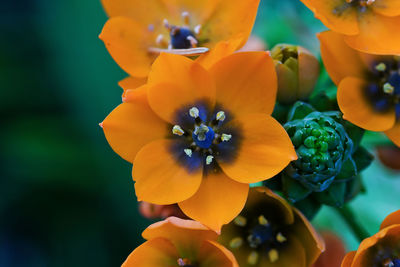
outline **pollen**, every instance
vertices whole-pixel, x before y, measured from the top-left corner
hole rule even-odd
[[[280,243],[285,243],[283,242],[287,241],[287,239],[283,234],[279,232],[276,236],[276,240]]]
[[[260,215],[258,218],[258,221],[260,225],[267,226],[269,223],[267,219],[266,219],[264,215]]]
[[[274,262],[278,261],[279,257],[279,253],[276,249],[272,249],[268,252],[268,256],[271,263],[276,263]]]
[[[375,67],[376,70],[382,72],[386,71],[387,67],[385,63],[382,62],[377,65]]]
[[[211,164],[214,158],[214,156],[210,155],[209,154],[206,158],[206,164],[209,165]]]
[[[222,134],[221,139],[222,141],[226,142],[230,140],[231,140],[232,136],[233,135],[227,134]]]
[[[192,107],[189,111],[189,113],[191,117],[195,118],[199,117],[199,109],[196,107]]]
[[[237,216],[234,220],[234,224],[238,226],[242,227],[246,226],[247,222],[247,219],[245,217],[238,215],[240,216]]]
[[[216,115],[216,119],[219,121],[223,122],[225,120],[226,116],[224,111],[219,111]]]
[[[251,265],[256,265],[258,263],[259,255],[257,252],[253,251],[249,254],[249,255],[247,259],[247,263]]]
[[[389,83],[385,83],[383,86],[383,91],[387,94],[393,94],[395,88]]]
[[[193,152],[192,151],[191,149],[184,149],[184,153],[189,157],[191,157]]]
[[[173,125],[172,133],[175,135],[181,136],[184,135],[185,132],[184,131],[179,125],[175,125],[174,127]]]
[[[243,239],[241,237],[237,237],[235,238],[234,238],[230,241],[229,246],[234,249],[241,247],[243,243]]]

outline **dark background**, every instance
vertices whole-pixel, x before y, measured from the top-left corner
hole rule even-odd
[[[112,60],[98,36],[107,18],[98,0],[70,0],[66,1],[42,0],[9,0],[0,4],[0,211],[0,266],[119,266],[134,248],[143,242],[140,234],[150,222],[140,217],[131,179],[131,166],[110,149],[98,125],[114,107],[121,103],[121,90],[116,83],[126,76]],[[318,42],[313,33],[324,28],[298,0],[262,0],[256,25],[255,32],[271,46],[279,42],[289,42],[301,44],[318,54]],[[322,212],[315,224],[339,230],[352,248],[357,244],[342,231],[344,223],[332,224],[332,215],[329,210]],[[393,211],[392,206],[385,209],[377,208],[376,217],[366,205],[365,218],[374,230],[388,210]],[[383,168],[379,164],[370,171],[370,177]],[[361,200],[357,209],[361,212],[365,200]],[[368,201],[378,196],[370,195]],[[399,190],[392,194],[398,197]]]

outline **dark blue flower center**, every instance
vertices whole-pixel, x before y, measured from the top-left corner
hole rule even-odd
[[[400,259],[395,259],[393,262],[394,266],[393,264],[393,267],[400,267]]]
[[[173,48],[178,49],[186,49],[193,48],[193,41],[190,40],[197,40],[194,33],[189,29],[185,27],[175,27],[174,25],[170,32],[171,44]]]
[[[370,81],[366,89],[367,97],[369,101],[377,112],[383,112],[394,111],[396,115],[397,120],[400,120],[400,64],[397,59],[390,60],[392,61],[381,62],[377,64],[373,64],[372,73],[370,72],[367,74]]]
[[[210,127],[203,124],[201,125],[196,127],[195,131],[192,134],[193,139],[198,147],[205,149],[207,149],[211,147],[215,138],[215,134],[214,130]]]

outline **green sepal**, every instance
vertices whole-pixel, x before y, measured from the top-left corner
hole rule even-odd
[[[305,198],[309,195],[311,194],[312,190],[309,189],[305,187],[300,183],[294,179],[284,174],[282,176],[282,183],[284,194],[285,194],[287,199],[292,202],[296,202],[301,200]]]
[[[365,187],[363,183],[361,175],[357,175],[355,178],[347,182],[346,185],[345,202],[352,200],[355,197],[360,193],[364,193],[366,192]]]
[[[355,161],[355,163],[357,167],[358,172],[359,172],[369,167],[372,162],[374,158],[375,157],[364,148],[365,147],[360,146],[354,153],[352,156]]]
[[[341,171],[339,173],[336,177],[335,180],[336,182],[350,179],[356,176],[358,172],[357,173],[357,168],[356,164],[353,159],[354,158],[349,157],[342,165]]]
[[[291,121],[299,119],[303,119],[305,117],[309,114],[315,111],[315,110],[311,105],[304,102],[299,101],[295,103],[292,108],[289,112],[287,117],[287,121]]]
[[[311,197],[309,197],[305,199],[295,203],[293,205],[298,209],[305,215],[308,220],[312,220],[316,214],[317,214],[320,209],[322,205],[317,201]]]
[[[322,203],[327,205],[340,207],[343,206],[345,200],[346,190],[346,183],[342,182],[340,183],[334,183],[326,190],[322,192],[314,193],[314,196]]]
[[[311,96],[309,100],[310,104],[317,110],[322,112],[325,111],[329,111],[336,110],[337,108],[336,102],[335,99],[330,98],[325,91],[321,91]]]
[[[363,129],[347,121],[343,120],[342,120],[341,124],[344,126],[349,137],[352,139],[354,147],[354,151],[358,148],[363,137],[365,132]]]

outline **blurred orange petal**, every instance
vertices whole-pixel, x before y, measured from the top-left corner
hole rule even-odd
[[[180,163],[171,151],[174,140],[161,139],[150,143],[143,147],[138,153],[133,164],[132,176],[136,181],[135,185],[136,193],[139,201],[144,201],[156,204],[166,205],[179,202],[189,198],[198,190],[202,179],[202,169],[190,170]]]
[[[400,1],[396,0],[376,0],[372,6],[373,10],[378,13],[382,15],[390,17],[393,16],[399,16],[400,14]]]
[[[151,64],[155,58],[155,56],[149,54],[148,51],[149,44],[153,41],[154,37],[152,33],[135,21],[126,17],[115,17],[108,20],[104,26],[99,38],[104,42],[106,47],[113,58],[122,69],[132,76],[139,77],[147,77]]]
[[[314,267],[339,267],[341,264],[346,252],[343,241],[336,235],[335,234],[328,231],[324,231],[323,233],[322,231],[322,236],[325,242],[326,246],[326,250],[320,256],[313,266]]]
[[[342,263],[341,267],[351,267],[352,265],[352,263],[356,254],[356,251],[352,251],[348,253],[347,253]]]
[[[337,93],[338,104],[343,114],[343,118],[362,128],[372,131],[384,131],[390,129],[395,124],[395,113],[393,112],[377,113],[373,108],[365,99],[365,89],[367,85],[366,81],[357,78],[347,77],[339,85]]]
[[[223,246],[218,243],[213,241],[208,240],[203,242],[203,244],[200,249],[198,257],[204,262],[204,266],[217,267],[239,267],[239,266],[232,252],[227,249]]]
[[[230,122],[227,126],[232,125],[241,130],[242,138],[236,157],[233,161],[226,162],[217,160],[221,167],[227,175],[238,182],[249,183],[253,183],[265,180],[274,176],[284,169],[288,165],[290,161],[295,160],[297,156],[292,143],[287,133],[281,125],[273,118],[268,115],[259,113],[242,116]]]
[[[399,147],[400,147],[400,122],[397,122],[394,126],[394,127],[386,131],[385,132],[385,133],[391,141]]]
[[[189,217],[200,222],[214,230],[219,231],[223,225],[228,223],[231,221],[240,213],[244,206],[248,195],[249,185],[240,183],[233,180],[228,177],[221,171],[217,173],[211,171],[204,176],[201,185],[199,189],[194,196],[182,202],[178,203],[183,212]]]
[[[396,224],[399,225],[400,225],[400,210],[399,210],[392,213],[385,218],[380,227],[381,230],[385,228]]]

